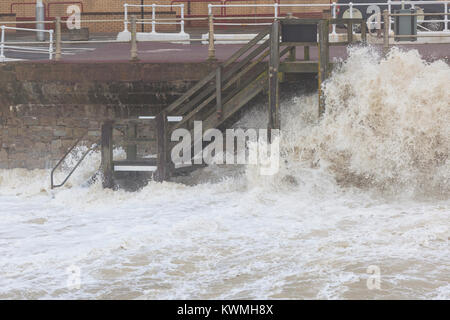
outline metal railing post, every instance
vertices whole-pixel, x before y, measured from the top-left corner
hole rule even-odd
[[[391,0],[389,0],[387,1],[388,5],[388,12],[389,14],[393,13],[391,11],[392,9],[391,4]],[[388,25],[388,30],[389,32],[387,33],[390,33],[391,29],[390,17],[388,15],[388,19],[390,20],[387,21]]]
[[[156,16],[156,9],[155,4],[152,4],[152,33],[155,33],[156,31],[156,20],[155,22]]]
[[[49,60],[52,60],[53,58],[53,32],[54,32],[53,30],[49,30]]]
[[[215,54],[214,31],[214,18],[212,14],[210,14],[209,17],[209,40],[208,55],[208,59],[211,60],[216,60]]]
[[[279,5],[278,3],[274,3],[274,20],[278,18],[278,11]]]
[[[36,3],[35,10],[36,28],[37,30],[41,30],[43,31],[37,31],[36,34],[36,40],[39,41],[45,41],[45,33],[43,30],[45,30],[44,19],[45,21],[45,8],[42,2],[42,0],[38,0]]]
[[[128,32],[128,5],[126,2],[124,5],[124,32]]]
[[[5,27],[3,24],[1,27],[1,35],[0,52],[0,62],[4,62],[5,60],[4,51],[5,33]]]
[[[61,19],[60,17],[56,17],[55,22],[55,36],[56,40],[55,49],[55,60],[58,61],[60,60],[62,55],[61,40]]]
[[[383,47],[383,52],[385,56],[388,53],[389,49],[389,24],[390,26],[389,19],[389,14],[388,10],[384,10],[383,13],[384,24]]]
[[[184,4],[181,4],[181,11],[180,16],[181,20],[180,25],[181,26],[180,29],[180,33],[184,34],[185,33],[185,29],[183,28],[185,28],[184,13]]]
[[[448,16],[450,12],[449,13],[448,4],[446,1],[444,4],[444,11],[446,14],[444,16],[444,30],[442,31],[447,32],[448,30],[448,25],[449,21]]]
[[[333,2],[332,5],[332,15],[333,19],[336,19],[336,2]],[[332,24],[332,34],[335,35],[336,35],[336,24]]]
[[[136,16],[133,15],[131,18],[131,51],[130,49],[131,56],[131,60],[134,61],[138,60],[137,53],[137,20]]]

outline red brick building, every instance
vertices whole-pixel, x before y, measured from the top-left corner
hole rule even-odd
[[[56,16],[67,17],[67,10],[69,6],[76,5],[80,7],[82,14],[82,20],[113,20],[124,19],[124,3],[140,5],[142,2],[146,5],[157,4],[161,5],[184,4],[184,12],[186,17],[206,17],[208,13],[208,3],[219,4],[270,4],[279,3],[283,4],[302,3],[314,3],[329,4],[331,0],[254,0],[248,1],[226,0],[77,0],[73,1],[69,0],[43,0],[45,8],[47,20],[54,20]],[[33,20],[35,15],[35,0],[1,0],[0,5],[0,21],[9,21],[13,20],[22,21]],[[215,15],[238,16],[256,16],[273,15],[274,11],[273,7],[241,7],[239,8],[227,8],[225,9],[215,8],[213,12]],[[118,32],[123,30],[123,22],[111,22],[93,23],[83,23],[83,26],[89,28],[91,32]],[[289,8],[284,7],[279,9],[279,14],[282,15],[291,12],[299,14],[309,14],[316,15],[327,8],[310,7],[308,8],[303,7]],[[168,17],[180,16],[180,7],[172,7],[156,8],[157,17],[167,18]],[[135,7],[130,7],[128,11],[132,14],[135,13],[140,17],[142,13],[141,8]],[[144,8],[143,11],[145,18],[151,18],[152,8]],[[145,25],[146,31],[150,31],[151,25]]]

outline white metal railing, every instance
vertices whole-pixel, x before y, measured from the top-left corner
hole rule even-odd
[[[151,21],[152,29],[151,33],[156,33],[156,24],[171,24],[180,25],[180,34],[185,34],[185,29],[184,4],[162,5],[156,4],[146,5],[142,5],[130,4],[124,3],[124,31],[127,32],[128,30],[128,24],[130,23],[128,19],[128,8],[131,7],[147,8],[152,8],[152,16]],[[180,21],[170,22],[165,22],[157,21],[156,16],[156,8],[171,8],[174,7],[180,7]],[[148,24],[144,21],[141,21],[140,24]]]
[[[53,56],[53,36],[54,30],[48,30],[36,29],[24,28],[8,27],[3,25],[0,26],[1,30],[0,51],[0,62],[4,62],[6,60],[5,53],[5,49],[10,49],[21,50],[30,53],[49,53],[49,59],[52,60]],[[7,30],[27,31],[34,32],[43,32],[49,34],[49,48],[47,49],[40,47],[22,47],[9,45],[6,44],[5,33],[6,29]]]
[[[279,3],[270,4],[208,4],[208,14],[213,16],[213,8],[251,8],[264,7],[273,8],[273,19],[277,19],[279,15],[279,8],[288,7],[296,8],[294,7],[330,8],[333,19],[336,19],[338,14],[337,8],[344,7],[349,7],[349,18],[353,18],[353,8],[360,6],[368,6],[367,10],[373,12],[376,17],[377,21],[371,22],[371,26],[376,25],[379,27],[381,23],[381,7],[386,7],[390,15],[392,12],[392,6],[405,5],[410,5],[413,9],[416,5],[427,4],[427,5],[434,4],[443,5],[443,13],[444,19],[439,20],[437,19],[427,20],[427,22],[444,22],[444,28],[442,32],[449,32],[448,25],[450,20],[448,16],[450,0],[442,1],[393,1],[389,0],[385,2],[361,3],[338,3],[334,2],[329,4],[310,4],[306,3],[298,4],[277,4]],[[234,23],[220,22],[222,23],[215,23],[215,25],[237,25]],[[268,23],[252,23],[250,24],[238,24],[241,25],[265,25]],[[332,24],[332,34],[336,34],[336,25]],[[389,24],[389,32],[391,29],[391,24]],[[419,23],[425,20],[418,20]]]

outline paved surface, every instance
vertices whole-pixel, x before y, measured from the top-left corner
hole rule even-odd
[[[144,62],[164,63],[203,62],[208,58],[208,46],[195,41],[191,44],[182,44],[151,42],[142,42],[138,43],[139,59]],[[103,62],[126,61],[130,58],[130,44],[126,43],[99,43],[95,44],[85,44],[63,45],[63,61],[70,62]],[[430,60],[439,59],[446,59],[448,62],[450,55],[450,44],[408,44],[399,46],[408,49],[417,49],[423,57]],[[29,53],[23,50],[6,50],[6,57],[15,59],[34,60],[48,60],[48,54],[38,53]],[[221,61],[226,59],[243,45],[228,44],[226,45],[216,45],[216,57]],[[346,48],[342,46],[337,47],[330,47],[330,57],[346,58]],[[311,60],[317,59],[317,47],[311,47]],[[111,36],[103,35],[97,35],[93,40],[99,40],[112,39]],[[299,59],[303,59],[303,51],[300,47],[296,54]],[[381,45],[373,45],[381,49]],[[16,40],[23,41],[24,37]]]
[[[194,44],[189,45],[165,43],[151,43],[147,42],[138,44],[139,58],[141,61],[158,63],[183,62],[204,62],[208,57],[208,45]],[[129,59],[130,55],[130,44],[104,44],[99,46],[95,50],[81,52],[75,55],[65,55],[62,60],[69,61],[125,61]],[[448,59],[450,56],[450,44],[424,44],[422,45],[402,45],[401,47],[408,49],[416,49],[420,52],[422,56],[428,59]],[[230,45],[216,45],[216,56],[220,61],[225,60],[238,50],[242,45],[228,44]],[[337,57],[346,58],[346,47],[342,46],[330,47],[330,58]],[[317,47],[310,47],[310,56],[311,60],[317,59]],[[303,51],[300,47],[296,54],[299,59],[303,59]],[[381,51],[381,46],[377,46]]]

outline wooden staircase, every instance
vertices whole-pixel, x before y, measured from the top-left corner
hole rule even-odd
[[[278,42],[280,38],[272,39],[271,28],[267,28],[235,53],[226,61],[218,65],[216,69],[199,82],[163,111],[163,119],[167,116],[178,116],[183,119],[179,122],[166,126],[169,133],[179,128],[187,128],[193,138],[193,127],[194,121],[202,121],[202,127],[203,131],[214,128],[223,130],[226,123],[241,110],[254,98],[263,91],[267,91],[269,86],[269,71],[268,62],[271,52],[271,42]],[[186,171],[186,168],[178,170],[171,166],[166,173],[175,174],[180,171]],[[285,56],[291,48],[286,48],[279,53],[280,57]],[[173,143],[168,142],[166,148],[171,149]],[[193,145],[197,142],[192,140]],[[196,168],[191,165],[191,169]]]
[[[365,30],[364,19],[289,19],[273,23],[271,27],[264,30],[224,62],[219,64],[214,70],[161,112],[145,121],[152,121],[156,132],[153,138],[141,137],[137,132],[138,119],[110,120],[103,123],[101,130],[101,145],[102,159],[101,170],[104,188],[115,188],[115,177],[121,172],[129,173],[132,179],[138,178],[138,173],[149,175],[156,181],[164,181],[186,169],[175,168],[170,158],[170,153],[174,144],[170,138],[174,130],[184,128],[194,137],[194,121],[202,121],[202,130],[215,129],[224,130],[227,126],[250,101],[263,91],[269,91],[268,130],[280,129],[279,86],[280,74],[297,73],[318,73],[319,117],[324,111],[323,95],[321,91],[321,84],[328,76],[332,64],[329,61],[329,44],[328,39],[329,23],[346,24],[350,26],[355,23],[360,25]],[[318,27],[319,40],[304,42],[283,40],[284,35],[280,38],[282,26],[314,24]],[[125,138],[121,145],[126,147],[127,159],[118,161],[113,159],[113,132],[115,128],[121,130]],[[153,158],[138,158],[137,146],[156,142],[157,150]],[[318,61],[309,61],[309,46],[318,46]],[[296,49],[299,45],[304,47],[304,61],[296,61]],[[57,185],[53,183],[53,172],[60,164],[64,157],[52,171],[52,187],[60,187],[66,182],[78,165],[72,170],[62,184]],[[176,117],[180,120],[174,122],[168,121],[168,117]],[[353,41],[342,43],[336,43],[333,45],[347,45]],[[286,54],[290,54],[287,59],[282,59]],[[199,141],[191,141],[193,146]],[[191,153],[191,159],[195,156]],[[196,168],[192,165],[190,169]],[[202,147],[206,146],[203,142]]]
[[[112,138],[106,137],[102,143],[102,165],[104,188],[114,188],[114,172],[118,168],[137,172],[144,171],[143,166],[154,171],[153,179],[159,181],[167,180],[170,176],[175,175],[198,168],[198,164],[187,167],[176,168],[170,157],[170,153],[175,143],[170,140],[172,132],[177,129],[184,128],[194,137],[194,121],[201,121],[203,133],[209,129],[215,129],[224,130],[227,124],[254,98],[262,92],[267,91],[269,95],[269,117],[268,125],[269,129],[280,129],[279,112],[279,80],[280,62],[285,55],[290,54],[288,61],[295,61],[295,43],[287,43],[283,45],[280,41],[280,23],[275,23],[270,27],[264,30],[248,43],[242,47],[223,63],[218,64],[214,70],[156,116],[157,157],[151,161],[136,160],[132,157],[127,156],[127,160],[118,162],[112,160]],[[102,130],[102,136],[111,135],[112,129],[107,126]],[[176,116],[181,120],[175,123],[168,123],[167,118]],[[198,141],[191,141],[193,147]],[[128,143],[135,141],[129,138]],[[195,155],[191,152],[191,160]],[[207,146],[203,142],[202,147]],[[315,63],[316,69],[319,64]]]

